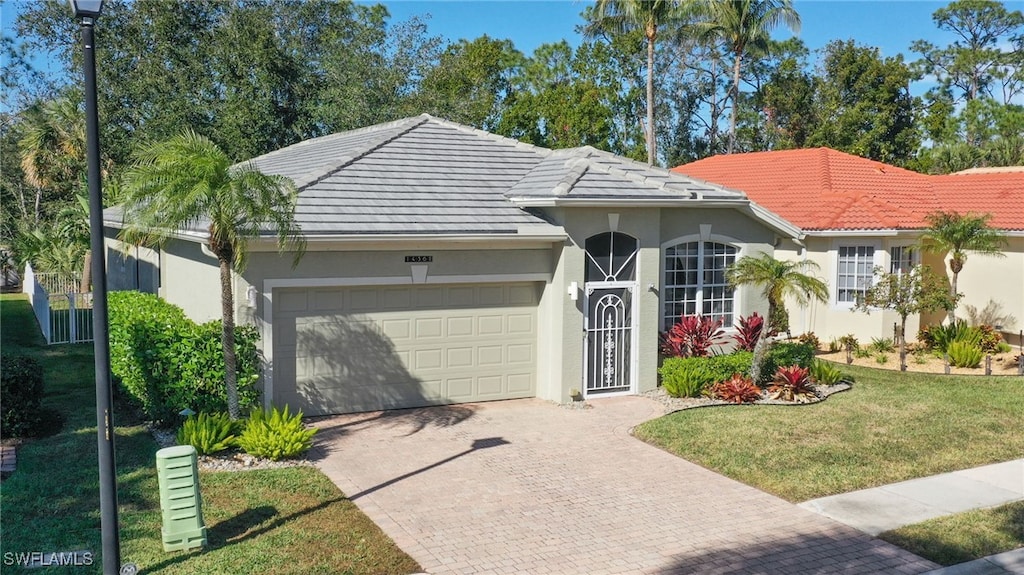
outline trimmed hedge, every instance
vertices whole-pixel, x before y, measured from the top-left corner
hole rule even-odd
[[[111,370],[128,396],[140,404],[148,419],[167,422],[176,421],[181,410],[188,408],[196,412],[211,412],[226,411],[227,405],[224,378],[225,370],[221,340],[221,324],[219,320],[198,324],[187,318],[182,310],[154,295],[128,291],[109,293],[110,341]],[[260,397],[255,385],[259,375],[259,362],[257,352],[258,331],[254,327],[242,326],[235,330],[240,407],[244,410],[255,405]]]
[[[727,380],[737,373],[745,376],[749,373],[753,359],[753,353],[746,351],[736,351],[732,353],[708,357],[666,358],[659,370],[664,388],[671,392],[675,390],[684,391],[683,395],[700,395],[691,391],[697,385],[702,390],[718,382]],[[778,367],[797,365],[808,369],[814,358],[814,348],[810,344],[787,342],[779,342],[772,345],[766,355],[759,384],[763,386],[771,381]]]
[[[39,362],[32,358],[24,356],[9,356],[5,355],[0,362],[0,436],[7,438],[31,436],[37,432],[42,422],[41,400],[44,392],[43,368]]]

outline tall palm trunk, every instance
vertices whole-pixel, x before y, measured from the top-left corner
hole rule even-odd
[[[237,361],[235,347],[233,290],[232,285],[232,263],[228,256],[218,255],[222,297],[222,344],[225,367],[225,380],[229,417],[233,420],[237,420],[240,416],[239,401],[237,387]]]
[[[736,134],[738,115],[738,98],[740,77],[741,65],[741,54],[736,52],[733,68],[732,108],[731,112],[730,129],[730,137],[727,152],[731,154],[734,150],[736,141]]]
[[[769,307],[767,317],[762,325],[760,335],[754,347],[750,377],[756,385],[760,380],[764,361],[767,353],[768,339],[770,337],[771,329],[770,321],[776,312],[776,305],[769,297]]]
[[[648,165],[653,165],[656,154],[656,143],[654,121],[654,71],[655,51],[656,25],[652,23],[648,23],[645,31],[647,40],[647,83],[646,87],[647,107],[647,137]]]
[[[956,320],[955,313],[958,277],[959,270],[954,269],[951,281],[950,295],[953,303],[948,312],[948,320],[951,326]],[[954,265],[951,261],[951,267]]]
[[[83,259],[83,268],[80,281],[79,292],[84,294],[91,291],[91,276],[92,254],[91,250],[86,250]]]

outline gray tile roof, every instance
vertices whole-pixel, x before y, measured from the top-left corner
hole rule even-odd
[[[603,152],[590,147],[551,151],[429,116],[420,116],[308,140],[249,160],[261,171],[290,177],[299,189],[296,219],[309,240],[324,236],[422,234],[460,235],[479,234],[524,235],[531,233],[561,234],[561,230],[525,210],[523,206],[591,200],[628,202],[637,200],[696,201],[711,199],[745,201],[743,194]],[[108,222],[121,215],[114,209],[106,213]]]

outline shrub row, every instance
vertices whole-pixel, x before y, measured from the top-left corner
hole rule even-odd
[[[221,324],[220,320],[198,324],[187,318],[182,310],[154,295],[127,291],[109,293],[110,342],[111,370],[125,392],[141,406],[147,417],[155,421],[174,421],[181,410],[214,412],[226,410],[225,371],[221,341]],[[244,326],[235,330],[238,367],[237,375],[240,404],[244,409],[257,404],[258,391],[255,385],[259,371],[257,350],[258,332],[254,327]]]
[[[0,436],[7,438],[30,436],[39,428],[41,421],[41,400],[44,388],[43,368],[37,361],[29,357],[4,355],[0,364]]]
[[[674,357],[665,359],[659,371],[663,385],[669,394],[682,397],[697,397],[708,387],[716,383],[730,379],[735,374],[746,375],[750,370],[754,353],[746,351],[737,351],[732,353],[708,357]],[[765,357],[760,385],[769,383],[779,367],[796,365],[805,368],[809,368],[814,358],[814,347],[808,343],[780,342],[772,345]]]
[[[296,457],[306,452],[312,446],[312,438],[317,430],[303,425],[301,412],[290,414],[287,406],[282,410],[274,409],[267,411],[260,409],[253,410],[248,420],[231,421],[225,413],[210,414],[203,412],[189,417],[176,434],[178,443],[192,445],[200,455],[215,453],[237,446],[250,455],[277,460]]]

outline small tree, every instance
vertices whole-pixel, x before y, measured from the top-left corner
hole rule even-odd
[[[778,310],[783,306],[785,297],[791,297],[804,306],[812,297],[824,303],[828,301],[828,287],[823,281],[803,272],[820,269],[818,265],[810,260],[794,261],[778,260],[766,253],[762,253],[757,256],[743,256],[726,272],[726,279],[732,287],[747,285],[761,287],[764,296],[768,302],[768,316],[769,326],[763,329],[754,350],[754,356],[751,369],[751,378],[755,381],[759,381],[760,371],[766,351],[767,340],[776,326],[770,324],[773,318],[778,318]]]
[[[904,273],[883,273],[882,268],[875,268],[876,281],[857,302],[854,309],[870,314],[873,310],[888,309],[895,311],[900,317],[901,321],[898,332],[900,363],[901,372],[907,370],[905,331],[907,319],[911,314],[953,309],[959,296],[954,296],[950,294],[942,278],[931,272],[928,266],[919,265]]]
[[[967,258],[967,251],[1003,257],[1002,249],[1006,242],[1005,234],[988,226],[991,214],[980,215],[968,214],[964,215],[953,212],[935,212],[926,216],[929,227],[922,236],[924,249],[934,252],[949,253],[948,265],[952,274],[949,290],[950,297],[958,300],[957,289],[958,275],[962,269]],[[955,304],[948,309],[948,318],[951,325],[955,320]]]

